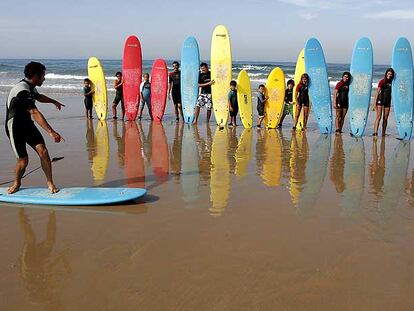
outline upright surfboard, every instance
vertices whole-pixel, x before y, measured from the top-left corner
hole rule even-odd
[[[157,122],[161,122],[163,117],[166,105],[167,94],[168,88],[168,72],[166,64],[163,59],[156,59],[153,64],[152,68],[151,85],[151,112],[153,120]]]
[[[145,195],[147,190],[140,188],[100,188],[74,187],[72,188],[62,188],[58,193],[52,194],[50,192],[47,188],[22,188],[17,192],[11,195],[7,194],[7,188],[0,188],[0,201],[4,202],[22,204],[51,205],[83,206],[90,205],[101,205],[119,203],[137,199]]]
[[[351,78],[349,90],[349,108],[351,132],[353,136],[362,136],[364,132],[368,118],[369,109],[371,97],[373,66],[373,50],[372,45],[369,39],[364,37],[357,41],[354,47],[350,68]]]
[[[96,130],[95,134],[96,138],[96,152],[94,157],[93,157],[91,170],[92,170],[95,183],[98,184],[102,182],[105,178],[106,173],[109,165],[109,152],[110,148],[109,141],[109,135],[107,126],[106,121],[99,121]]]
[[[105,120],[107,113],[107,90],[105,76],[102,66],[98,58],[94,57],[90,57],[88,61],[88,76],[92,83],[92,89],[94,90],[93,99],[93,104],[97,115],[99,120]]]
[[[241,120],[243,125],[245,129],[251,128],[253,123],[253,112],[252,99],[251,84],[250,79],[246,70],[241,70],[238,75],[237,82],[237,96],[240,115]]]
[[[296,101],[297,94],[296,87],[300,82],[302,74],[306,73],[305,69],[304,50],[305,49],[302,49],[298,57],[296,64],[294,76],[294,81],[295,83],[293,95],[293,119],[295,120],[297,112]],[[297,130],[302,130],[304,125],[304,112],[302,108],[298,121],[297,126],[296,125]],[[309,107],[309,111],[310,113],[311,106],[311,102],[310,100]]]
[[[182,47],[181,54],[181,82],[180,80],[181,89],[182,105],[184,121],[186,123],[192,123],[194,119],[194,111],[198,96],[199,86],[198,88],[199,70],[200,62],[199,47],[197,42],[194,37],[188,37],[184,42]]]
[[[216,121],[219,127],[224,127],[226,124],[229,112],[228,107],[228,99],[229,85],[232,78],[232,61],[230,40],[228,32],[225,26],[220,25],[215,28],[212,36],[211,49],[211,77],[215,82],[212,86],[212,97],[214,113]]]
[[[322,134],[331,133],[332,129],[332,108],[331,95],[325,59],[322,47],[318,40],[313,37],[306,42],[305,49],[305,65],[306,71],[310,78],[309,85],[309,90],[311,99],[317,122]]]
[[[409,140],[411,137],[413,125],[413,107],[414,103],[413,90],[413,64],[411,47],[409,42],[405,37],[400,37],[395,43],[392,56],[392,67],[396,73],[392,83],[392,100],[398,133],[400,139]]]
[[[265,124],[267,128],[276,128],[279,122],[283,112],[284,104],[285,82],[285,78],[283,70],[276,66],[271,72],[268,77],[266,84],[266,95],[268,99],[265,103]]]
[[[123,92],[125,111],[126,117],[128,121],[135,120],[137,115],[139,103],[140,96],[140,92],[139,90],[142,78],[142,55],[141,46],[140,42],[136,36],[132,35],[126,39],[124,47],[123,56],[122,70],[123,74]]]

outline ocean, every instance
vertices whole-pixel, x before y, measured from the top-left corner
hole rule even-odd
[[[78,59],[74,60],[66,59],[44,59],[35,61],[41,61],[47,68],[46,80],[42,88],[51,94],[77,94],[82,95],[83,80],[87,75],[87,59]],[[284,62],[237,61],[233,61],[233,78],[236,79],[239,71],[243,69],[247,70],[252,83],[253,90],[257,89],[258,85],[265,83],[268,75],[274,67],[281,67],[284,71],[287,79],[293,78],[296,63]],[[23,59],[0,59],[0,94],[8,93],[11,87],[19,81],[23,76],[23,72],[24,66],[31,60]],[[115,78],[114,76],[117,71],[121,71],[122,65],[122,60],[101,60],[106,75],[108,88],[108,92],[114,92],[112,82]],[[341,78],[343,71],[349,71],[349,64],[328,64],[328,72],[331,89],[334,88],[336,84]],[[383,76],[387,67],[383,65],[375,65],[373,75],[373,87],[376,88],[378,82]],[[143,72],[151,72],[152,60],[143,60]],[[172,71],[172,64],[173,60],[167,60],[168,69]]]

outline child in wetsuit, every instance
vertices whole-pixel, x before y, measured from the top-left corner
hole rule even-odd
[[[88,119],[92,119],[93,96],[94,91],[92,90],[91,83],[90,79],[86,78],[84,80],[84,86],[83,90],[84,96],[84,103],[86,112],[86,116]]]
[[[141,83],[140,88],[141,98],[141,102],[139,107],[138,116],[139,120],[143,119],[142,118],[142,113],[146,103],[148,110],[152,121],[151,104],[151,84],[149,80],[149,78],[150,78],[148,73],[145,73],[143,77],[144,77],[144,81]]]
[[[293,119],[293,92],[294,84],[295,86],[294,80],[291,79],[287,81],[287,87],[285,91],[284,104],[284,108],[282,116],[279,123],[278,128],[281,128],[286,115],[291,115]]]
[[[391,99],[392,81],[395,75],[393,68],[388,68],[385,73],[385,75],[383,79],[379,81],[378,86],[377,93],[375,97],[373,110],[377,109],[376,110],[377,114],[374,126],[374,131],[373,136],[377,136],[378,132],[379,124],[383,113],[382,136],[386,135],[387,122],[390,111],[391,103]]]
[[[230,90],[228,94],[228,104],[231,121],[229,125],[233,126],[237,126],[236,122],[236,118],[238,111],[238,110],[237,89],[236,91],[237,82],[233,80],[230,83]]]
[[[295,121],[294,125],[292,129],[295,130],[298,122],[301,111],[303,109],[304,116],[303,123],[304,123],[302,129],[306,129],[309,111],[309,102],[310,104],[309,97],[308,88],[309,78],[308,74],[305,73],[301,75],[301,79],[299,84],[297,85],[296,90],[296,110],[297,112],[295,117]]]
[[[264,112],[265,102],[267,101],[268,97],[265,96],[265,86],[262,84],[260,84],[258,90],[258,94],[257,98],[258,100],[257,105],[258,119],[257,123],[257,128],[261,128],[261,124],[264,118]]]
[[[337,84],[335,88],[333,99],[333,105],[336,112],[336,117],[335,121],[336,129],[336,133],[342,133],[343,126],[345,117],[347,113],[349,105],[349,100],[348,96],[349,90],[349,83],[352,75],[348,72],[344,72],[342,75],[342,79]]]

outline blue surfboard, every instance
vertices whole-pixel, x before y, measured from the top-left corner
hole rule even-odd
[[[199,72],[200,60],[198,43],[194,37],[188,37],[184,42],[182,47],[181,56],[181,93],[182,105],[184,120],[187,123],[192,123],[194,119],[194,109],[197,101],[199,88],[198,85]]]
[[[143,196],[146,194],[146,190],[141,188],[101,188],[74,187],[72,188],[62,188],[58,193],[52,194],[50,192],[47,188],[22,188],[17,192],[11,195],[7,194],[7,188],[0,188],[0,201],[4,202],[24,204],[51,205],[86,206],[87,205],[103,205],[124,202],[134,200]]]
[[[397,41],[394,46],[392,57],[392,67],[396,73],[392,83],[392,100],[398,133],[400,138],[408,141],[411,137],[413,125],[413,106],[414,102],[413,93],[413,64],[411,47],[409,42],[405,37],[400,37]]]
[[[309,85],[309,90],[312,103],[312,108],[316,116],[316,120],[322,134],[331,133],[332,129],[332,110],[331,95],[325,59],[322,47],[318,40],[314,38],[310,38],[306,43],[305,48],[305,69],[310,78]]]
[[[373,66],[373,50],[372,45],[369,39],[364,37],[357,41],[354,47],[351,63],[350,72],[352,77],[349,89],[349,106],[351,133],[355,136],[362,136],[364,132],[368,118],[369,109],[371,97]]]

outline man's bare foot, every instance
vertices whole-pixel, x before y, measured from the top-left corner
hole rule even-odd
[[[7,189],[8,194],[12,194],[17,192],[18,191],[19,191],[21,184],[19,184],[15,182],[12,186],[8,188],[8,191]]]
[[[52,183],[48,183],[48,188],[50,192],[51,193],[53,194],[58,192],[60,190]]]

